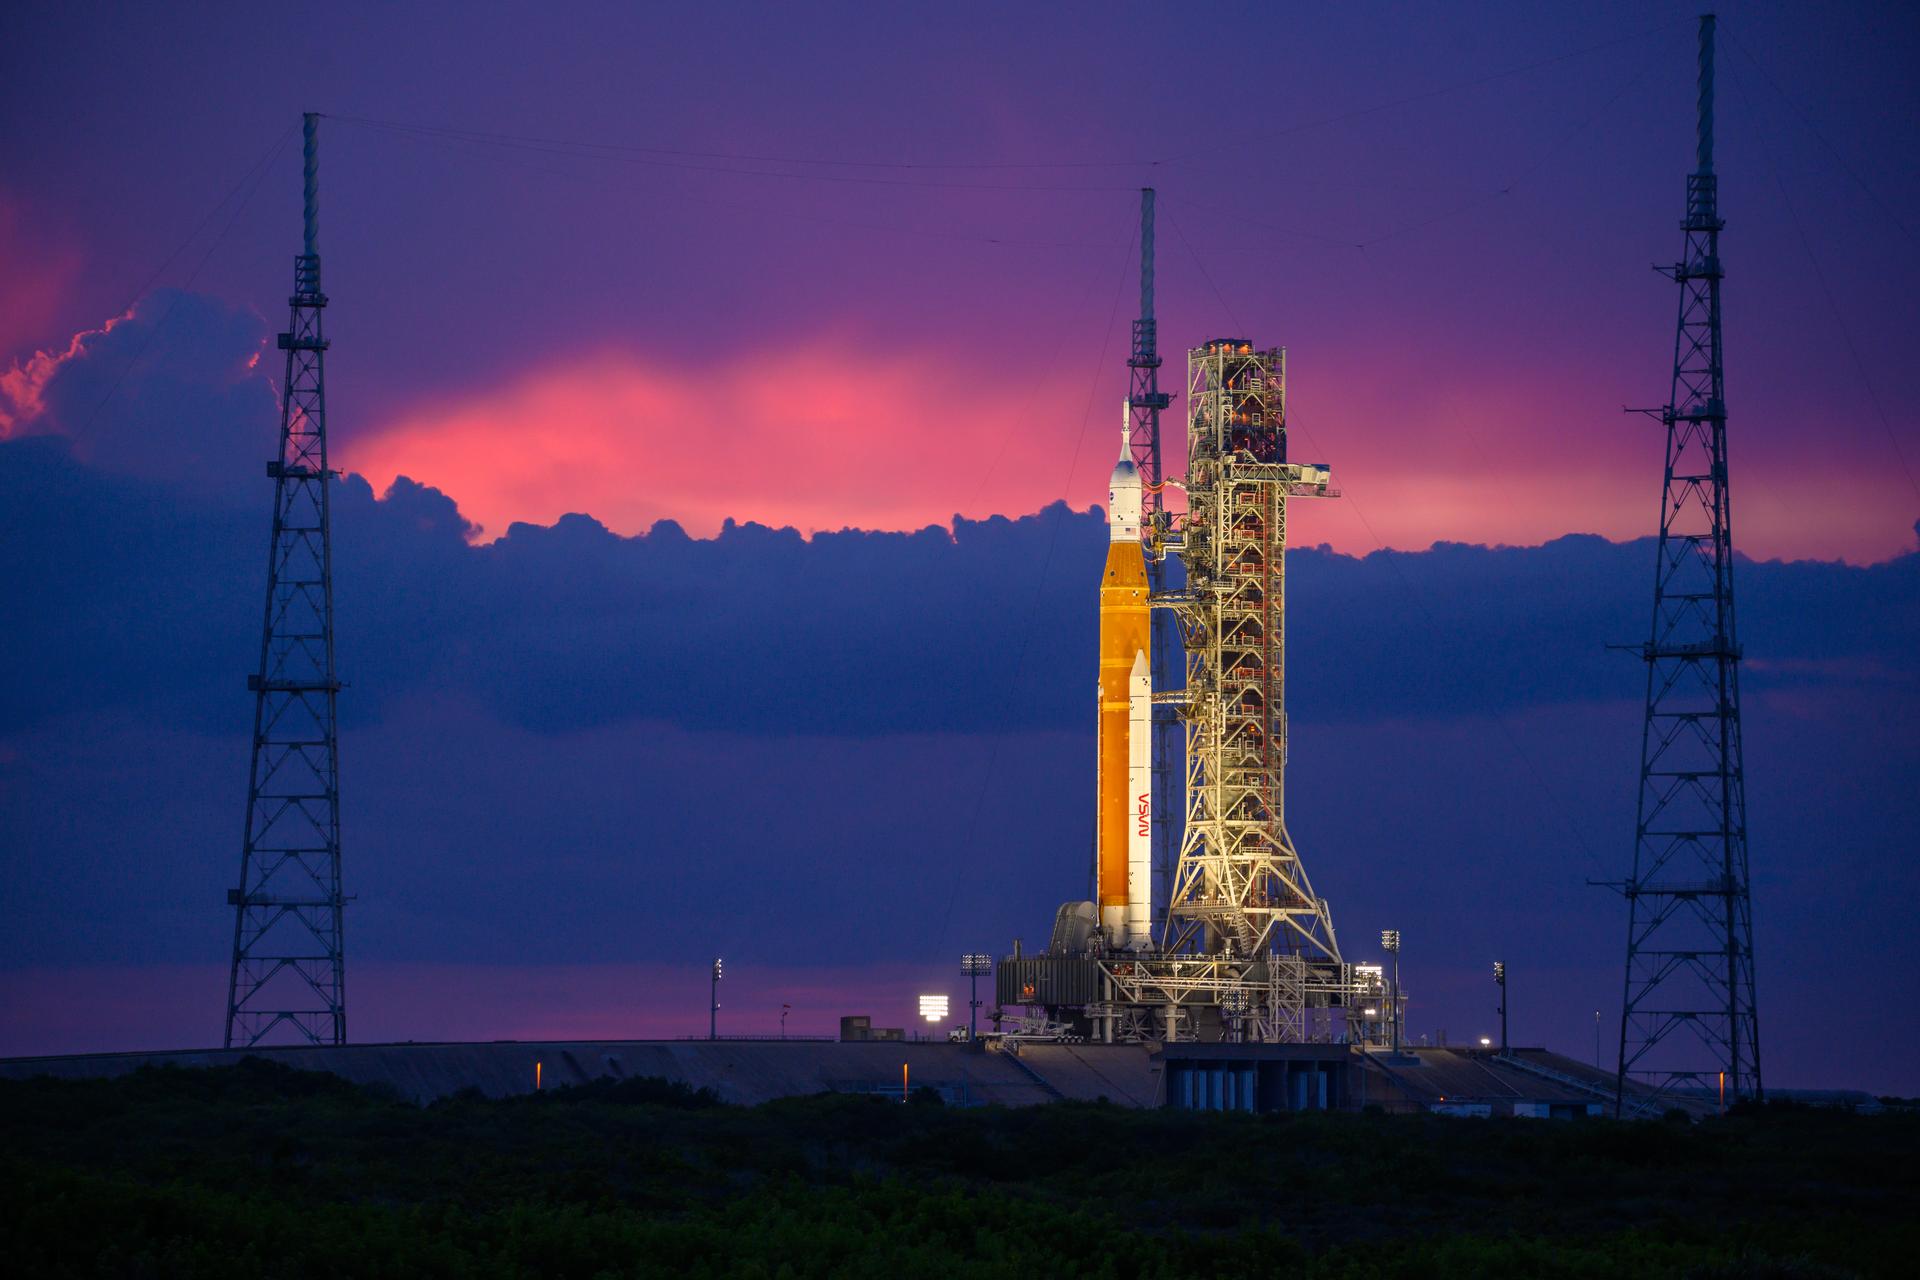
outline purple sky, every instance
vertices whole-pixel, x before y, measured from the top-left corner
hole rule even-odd
[[[1420,965],[1415,1028],[1485,1029],[1484,962],[1506,957],[1548,1042],[1586,1053],[1593,1009],[1617,1007],[1619,907],[1580,882],[1623,871],[1631,832],[1638,671],[1599,650],[1645,628],[1650,531],[1660,477],[1657,429],[1618,410],[1665,397],[1675,290],[1647,267],[1674,257],[1691,142],[1693,9],[1662,3],[1580,10],[1518,5],[1323,10],[1005,9],[437,9],[10,9],[0,20],[0,593],[0,913],[0,1052],[211,1039],[219,1004],[184,975],[219,971],[245,764],[246,696],[274,414],[270,351],[298,238],[297,114],[322,110],[322,215],[336,455],[359,476],[340,516],[345,806],[362,1037],[484,1033],[430,1011],[494,998],[497,1035],[541,1029],[557,983],[607,1032],[653,1030],[683,998],[620,1002],[726,947],[763,1022],[788,991],[838,992],[883,1020],[901,991],[948,976],[950,954],[1039,937],[1057,902],[1082,891],[1092,748],[1083,707],[1099,523],[1068,514],[1101,499],[1133,305],[1135,188],[1160,189],[1160,320],[1171,390],[1187,346],[1228,331],[1289,347],[1295,456],[1330,462],[1347,498],[1298,508],[1293,592],[1294,832],[1347,940],[1401,926]],[[1904,1057],[1838,1075],[1822,1046],[1886,1015],[1877,995],[1827,980],[1803,956],[1849,938],[1845,968],[1902,990],[1920,969],[1898,906],[1913,896],[1918,363],[1916,302],[1920,23],[1903,7],[1726,7],[1719,114],[1736,523],[1746,647],[1756,904],[1770,1079],[1920,1091],[1909,1019]],[[893,531],[950,523],[956,536],[787,538],[726,522]],[[807,998],[804,1030],[826,1030],[834,1000]],[[694,536],[625,540],[668,518]]]
[[[1358,552],[1449,538],[1533,543],[1573,529],[1634,537],[1649,523],[1656,434],[1617,411],[1664,397],[1673,293],[1646,265],[1671,259],[1691,146],[1693,9],[1644,2],[1594,10],[1538,5],[1219,9],[1206,25],[1168,8],[711,7],[669,15],[647,7],[200,9],[190,13],[62,6],[6,16],[0,147],[0,369],[121,312],[155,276],[276,315],[297,227],[297,146],[273,152],[301,110],[325,110],[322,244],[346,375],[332,391],[339,454],[382,486],[399,471],[447,489],[488,529],[585,509],[630,533],[665,515],[708,533],[728,515],[802,527],[900,527],[1099,498],[1131,296],[1132,188],[1162,190],[1160,307],[1173,382],[1185,347],[1232,330],[1289,346],[1300,445],[1336,464],[1349,500],[1302,513],[1304,536]],[[1719,117],[1740,542],[1753,553],[1879,559],[1903,549],[1920,508],[1914,267],[1916,23],[1905,7],[1733,5],[1725,14]],[[372,126],[346,117],[494,136],[489,142]]]

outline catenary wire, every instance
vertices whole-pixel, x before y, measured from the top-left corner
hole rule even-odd
[[[1542,795],[1546,796],[1582,850],[1595,865],[1599,865],[1597,856],[1580,831],[1569,808],[1543,776],[1530,755],[1522,747],[1505,717],[1490,708],[1489,716],[1500,730],[1513,753],[1532,775]],[[1351,493],[1346,492],[1343,499],[1386,560],[1405,594],[1426,618],[1435,634],[1442,634],[1439,620],[1407,577],[1394,552],[1382,540]],[[1235,314],[1171,212],[1167,210],[1167,218],[1236,332],[1244,332]],[[1310,431],[1289,417],[1288,430],[1298,429],[1310,448],[1321,452]]]
[[[1683,23],[1691,24],[1695,19],[1688,17],[1655,26],[1510,68],[1339,114],[1303,122],[1261,133],[1263,139],[1276,139],[1323,127],[1344,123],[1400,107],[1411,105],[1460,92],[1598,52],[1642,40],[1666,32]],[[1167,163],[1183,162],[1241,145],[1237,143],[1224,143],[1219,146],[1170,158]]]
[[[1106,361],[1126,286],[1136,270],[1133,259],[1136,240],[1129,242],[1090,385],[1081,425],[1063,484],[1058,510],[1051,523],[1048,542],[1035,583],[1020,646],[1006,687],[1017,695],[1038,626],[1040,598],[1045,592],[1062,524],[1073,514],[1067,500],[1091,422],[1093,408],[1106,371]],[[1003,728],[991,734],[987,763],[975,798],[960,856],[955,858],[955,879],[947,897],[937,938],[946,942],[967,850],[973,848],[979,823],[992,783],[1004,736]]]
[[[167,324],[182,299],[229,234],[260,188],[267,173],[297,129],[297,124],[288,127],[228,196],[215,206],[215,211],[233,200],[234,194],[246,188],[216,237],[212,241],[165,310],[148,329],[132,354],[101,398],[69,437],[76,446],[85,440],[102,413]],[[166,268],[164,263],[143,288],[132,307]],[[196,229],[188,242],[212,219],[210,214]],[[177,249],[167,261],[179,255]]]
[[[435,132],[503,145],[561,149],[581,154],[634,155],[675,159],[896,171],[954,170],[960,171],[1156,168],[1216,152],[1231,144],[1168,156],[1107,160],[1076,159],[959,161],[915,159],[858,160],[841,157],[807,157],[756,151],[738,152],[533,135],[388,120],[350,113],[327,113],[327,118],[374,127]],[[1263,135],[1271,139],[1332,126],[1457,93],[1640,40],[1672,28],[1673,22],[1584,45],[1563,52],[1337,114],[1301,121]]]
[[[626,153],[583,150],[574,145],[514,141],[510,135],[491,135],[469,130],[454,130],[349,116],[329,116],[333,119],[387,132],[444,138],[512,150],[585,159],[602,159],[648,167],[790,181],[853,184],[871,187],[926,188],[981,191],[1118,192],[1137,189],[1130,185],[1071,183],[986,183],[914,178],[892,178],[860,174],[795,172],[775,169],[738,167]]]
[[[1852,166],[1836,146],[1819,130],[1810,113],[1798,105],[1725,21],[1720,20],[1719,29],[1734,47],[1799,119],[1808,131],[1828,153],[1839,167],[1888,218],[1901,234],[1911,241],[1915,240],[1914,233],[1896,211],[1894,206],[1883,198]]]
[[[586,140],[557,139],[473,129],[413,124],[342,113],[329,113],[326,118],[376,127],[446,133],[472,140],[534,147],[576,149],[583,154],[601,153],[632,154],[688,159],[698,159],[826,167],[895,170],[998,170],[1153,167],[1162,164],[1163,160],[951,161],[852,160],[835,158],[816,158],[650,146]]]
[[[1817,255],[1791,195],[1766,128],[1758,114],[1734,63],[1728,62],[1728,68],[1733,82],[1754,121],[1761,146],[1801,246],[1813,270],[1835,327],[1854,364],[1857,375],[1887,439],[1891,451],[1916,499],[1920,501],[1920,484],[1901,447],[1897,434],[1873,384],[1869,370],[1835,297],[1831,283]]]
[[[827,215],[788,206],[773,211],[762,206],[683,190],[675,194],[678,199],[742,213],[788,221],[797,220],[883,233],[962,243],[980,243],[1019,248],[1110,249],[1118,242],[1040,239],[933,230],[899,223],[886,223]],[[425,135],[398,135],[417,145],[437,148],[449,154],[509,166],[609,191],[659,196],[660,188],[631,181],[610,181],[598,175],[554,166],[517,153],[476,150],[463,140]]]

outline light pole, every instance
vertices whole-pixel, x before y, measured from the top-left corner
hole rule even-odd
[[[717,996],[718,984],[723,975],[723,960],[715,957],[711,969],[710,1000],[710,1025],[709,1040],[717,1040],[717,1011],[719,1007]]]
[[[1500,1002],[1497,1010],[1501,1020],[1501,1036],[1500,1043],[1502,1056],[1506,1056],[1509,1052],[1508,1025],[1508,1012],[1507,973],[1505,963],[1496,961],[1493,965],[1494,978],[1499,988]]]
[[[1389,1011],[1392,1031],[1392,1055],[1398,1058],[1400,1051],[1401,1029],[1401,1009],[1398,988],[1398,958],[1401,947],[1401,935],[1399,930],[1383,930],[1381,934],[1381,946],[1393,956],[1392,971],[1392,986]]]
[[[977,978],[992,971],[992,957],[984,954],[968,953],[962,957],[962,970],[970,979],[970,1028],[969,1043],[977,1042],[977,1019],[980,1003],[977,992]]]
[[[783,1003],[781,1007],[780,1022],[780,1034],[783,1041],[786,1037],[786,1030],[785,1032],[786,1021],[791,1009],[790,1003]]]

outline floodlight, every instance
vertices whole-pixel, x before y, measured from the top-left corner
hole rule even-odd
[[[938,1022],[947,1017],[949,1009],[949,998],[944,994],[921,994],[919,998],[919,1013],[927,1022]]]
[[[1401,948],[1401,935],[1399,930],[1383,930],[1381,934],[1381,944],[1383,949],[1391,953],[1397,953]]]
[[[1494,962],[1493,966],[1494,978],[1497,984],[1504,986],[1506,982],[1506,972],[1504,962]]]
[[[979,975],[989,973],[992,968],[992,957],[988,955],[975,953],[969,953],[962,957],[962,973],[970,975]]]
[[[1492,1042],[1490,1037],[1486,1036],[1481,1036],[1479,1039],[1479,1044],[1483,1047],[1490,1047]]]

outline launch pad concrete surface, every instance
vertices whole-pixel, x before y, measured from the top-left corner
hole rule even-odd
[[[330,1073],[356,1084],[381,1086],[415,1103],[428,1103],[471,1087],[490,1097],[504,1097],[605,1079],[658,1078],[710,1090],[728,1103],[752,1105],[780,1098],[834,1092],[900,1096],[904,1088],[930,1087],[949,1103],[1015,1106],[1104,1098],[1129,1107],[1159,1106],[1159,1065],[1142,1046],[1028,1045],[1022,1056],[946,1042],[703,1041],[615,1041],[609,1040],[383,1044],[164,1051],[0,1059],[0,1079],[114,1077],[148,1067],[202,1068],[234,1065],[251,1056],[306,1070]]]
[[[1600,1114],[1611,1111],[1612,1074],[1542,1049],[1409,1048],[1398,1055],[1335,1046],[1022,1044],[1017,1050],[941,1042],[844,1042],[797,1040],[606,1040],[372,1044],[137,1052],[0,1059],[0,1080],[114,1078],[147,1067],[228,1067],[252,1056],[382,1089],[415,1103],[426,1104],[470,1088],[495,1099],[605,1080],[656,1078],[710,1090],[724,1102],[743,1105],[830,1092],[901,1098],[911,1089],[929,1088],[951,1105],[1027,1106],[1065,1101],[1100,1102],[1144,1110],[1170,1105],[1166,1072],[1303,1056],[1342,1059],[1347,1080],[1333,1109],[1375,1108],[1390,1111],[1461,1111],[1465,1114]],[[1703,1114],[1713,1109],[1711,1100],[1697,1097],[1677,1103]]]

